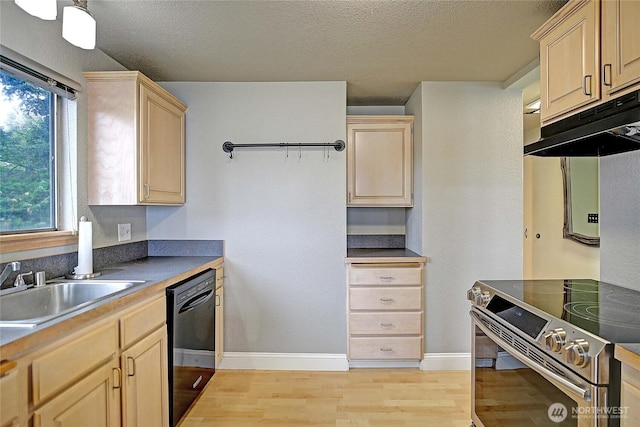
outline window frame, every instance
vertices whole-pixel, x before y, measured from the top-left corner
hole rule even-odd
[[[52,203],[54,211],[53,225],[55,229],[23,230],[10,231],[0,234],[0,254],[29,250],[72,245],[77,244],[77,236],[74,230],[60,230],[60,215],[62,211],[59,205],[61,200],[60,195],[61,176],[63,172],[60,158],[62,141],[60,139],[62,132],[60,128],[61,118],[61,111],[68,111],[69,105],[62,106],[63,99],[76,100],[76,92],[80,91],[80,84],[5,47],[0,44],[0,67],[5,72],[25,81],[50,91],[53,95],[51,104],[53,108],[52,117],[50,124],[53,136],[50,168],[52,175],[50,185],[54,187],[51,192],[53,199]]]

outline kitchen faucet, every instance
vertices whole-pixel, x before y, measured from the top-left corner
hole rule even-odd
[[[0,288],[7,277],[8,277],[11,272],[14,272],[19,270],[21,266],[21,262],[15,261],[6,264],[3,270],[0,274]]]

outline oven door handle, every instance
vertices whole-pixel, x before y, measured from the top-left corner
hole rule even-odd
[[[588,402],[591,400],[591,394],[590,390],[585,389],[552,372],[540,365],[527,359],[525,356],[521,355],[519,351],[503,340],[488,328],[481,323],[480,316],[476,313],[470,311],[470,315],[474,318],[476,325],[480,328],[482,332],[499,345],[509,352],[512,356],[516,358],[521,362],[529,367],[546,379],[569,392],[576,395],[582,400]]]
[[[198,296],[195,300],[190,301],[179,310],[178,314],[181,314],[189,311],[206,302],[210,299],[211,299],[214,294],[213,290],[210,290],[202,296]]]

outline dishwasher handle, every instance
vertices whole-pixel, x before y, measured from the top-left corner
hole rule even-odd
[[[197,296],[193,299],[187,302],[182,306],[178,312],[178,314],[182,314],[187,312],[206,302],[213,297],[214,293],[214,289],[212,289],[205,293],[206,294],[201,294]]]

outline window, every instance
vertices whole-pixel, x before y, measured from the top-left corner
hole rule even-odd
[[[41,231],[57,230],[56,197],[56,115],[60,92],[68,97],[73,97],[75,91],[47,76],[0,55],[1,62],[0,77],[0,234],[12,234]]]
[[[0,118],[0,231],[4,233],[20,231],[51,230],[56,228],[55,199],[55,94],[1,71],[0,76],[2,111]]]

